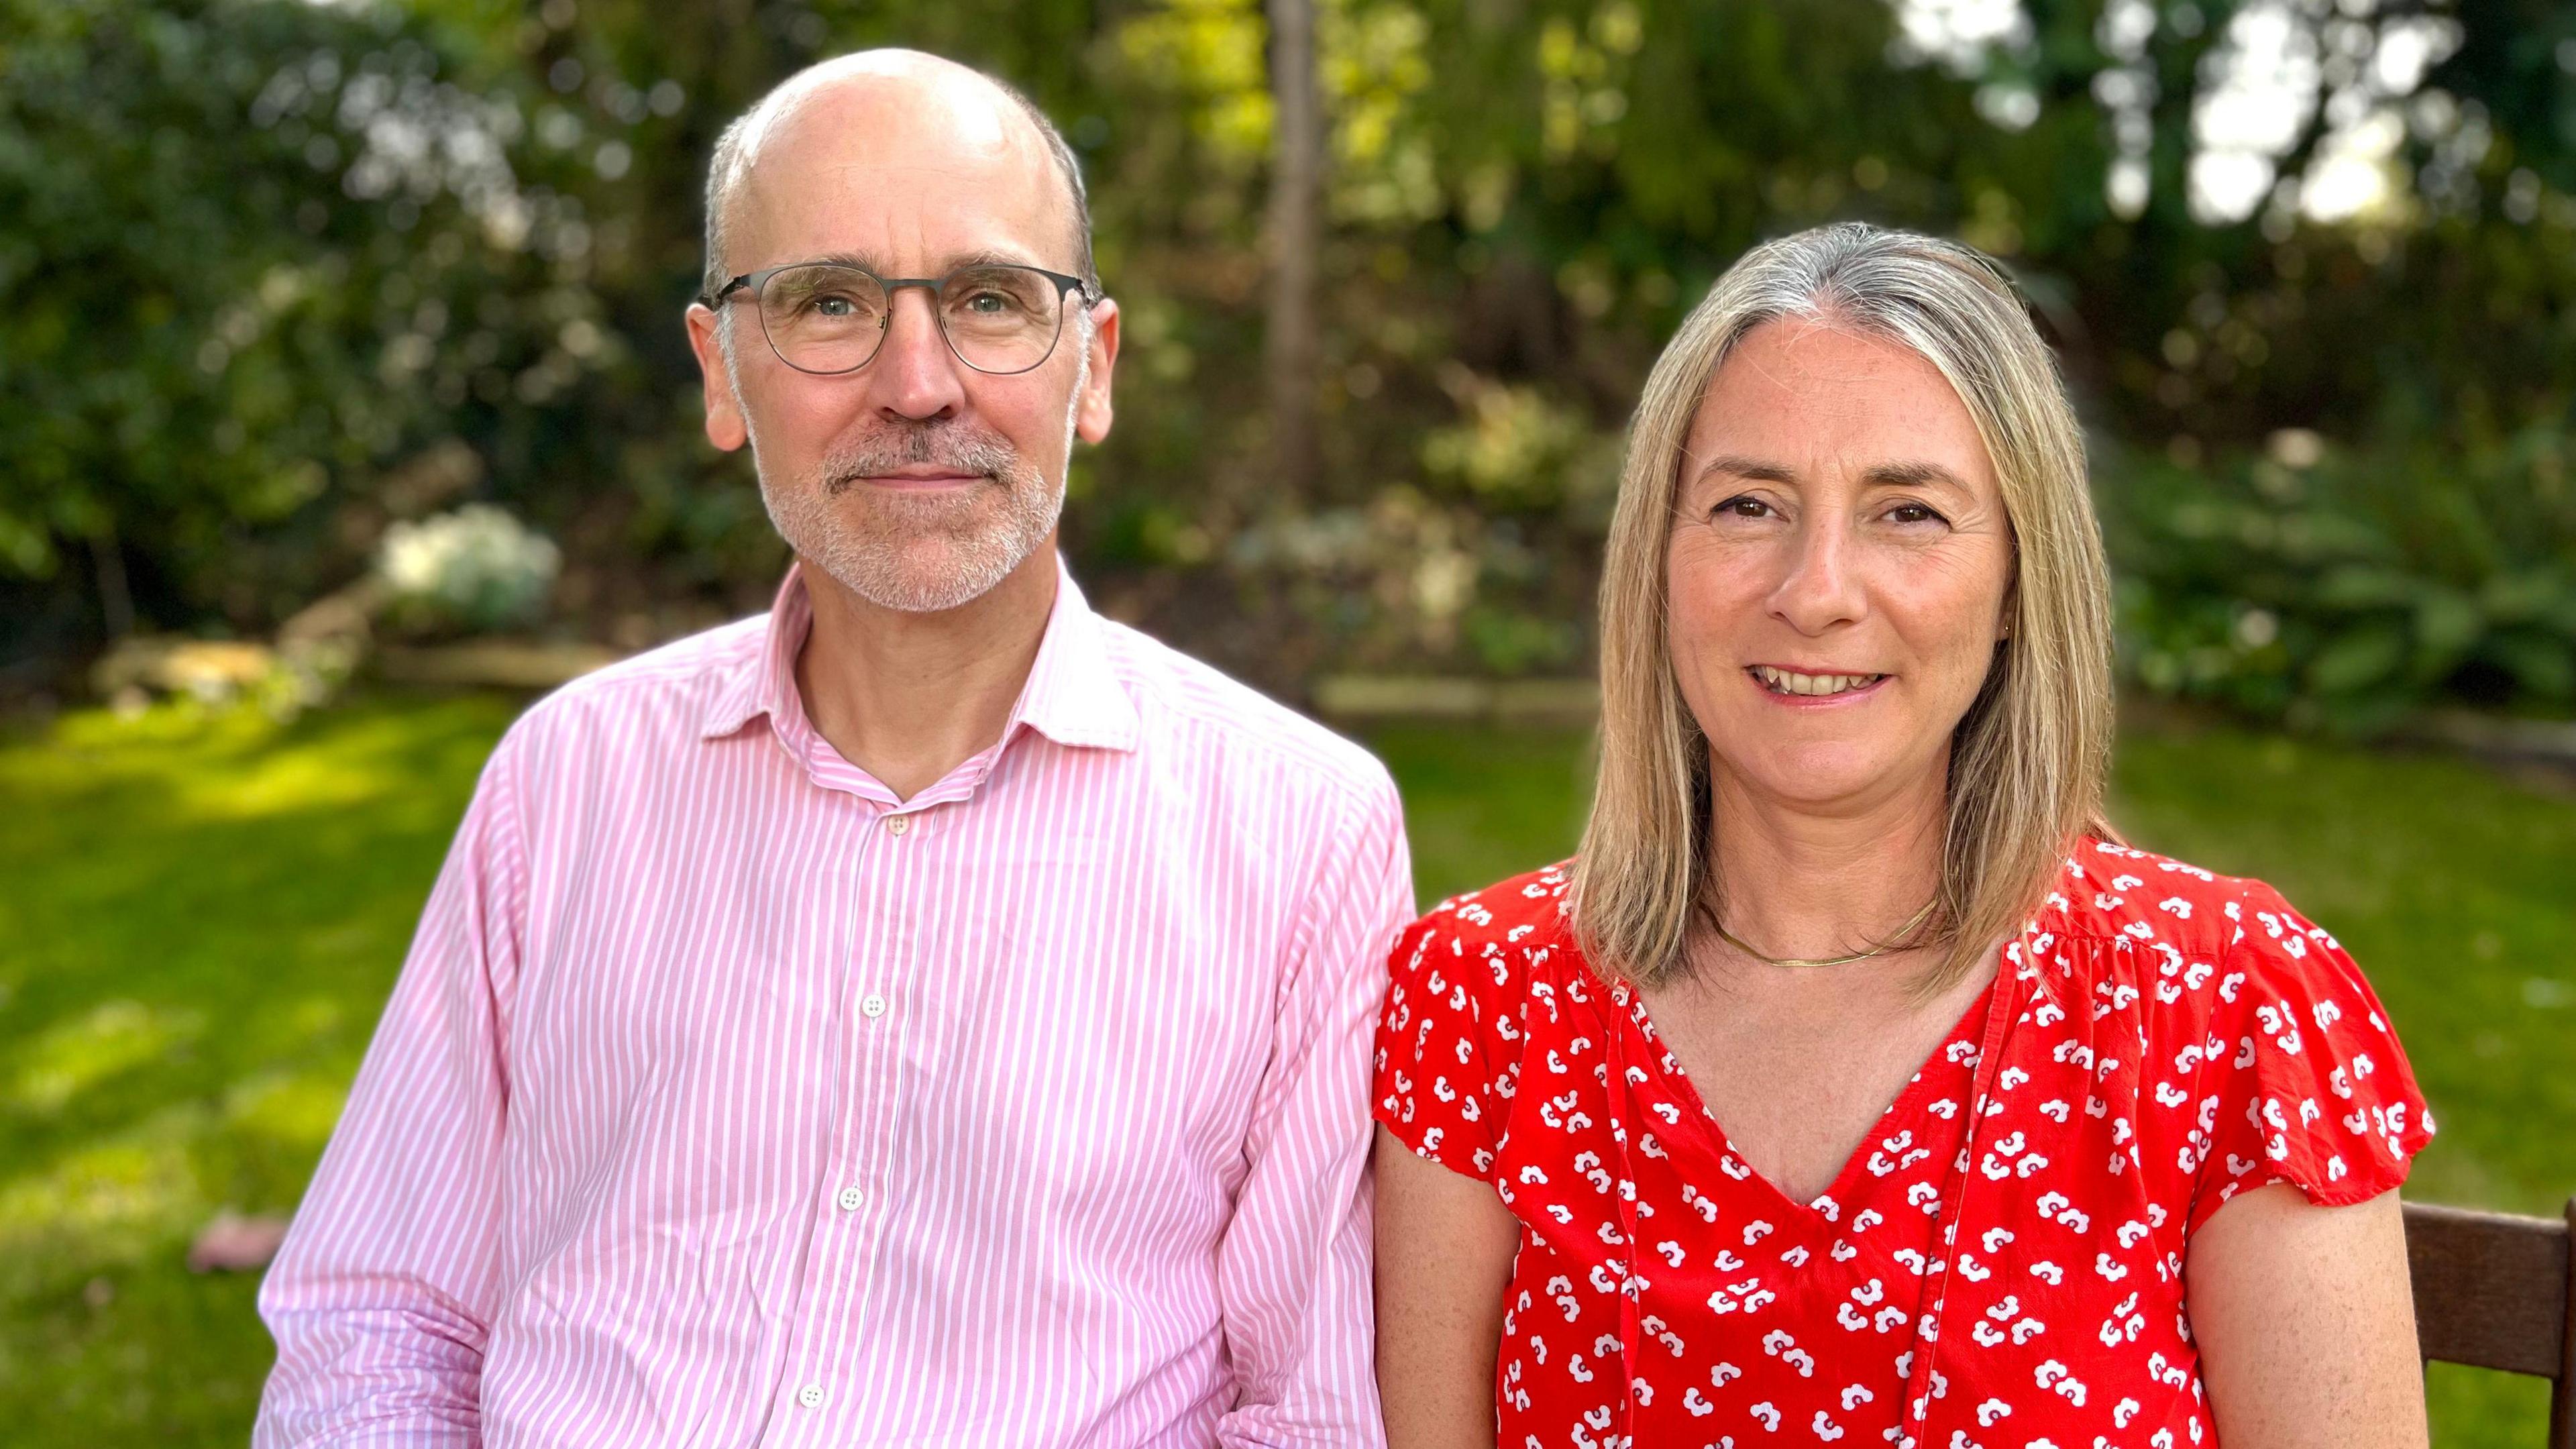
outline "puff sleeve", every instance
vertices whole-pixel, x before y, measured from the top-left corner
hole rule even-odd
[[[1491,1183],[1517,1082],[1521,1034],[1517,1026],[1522,984],[1521,954],[1494,938],[1492,915],[1471,896],[1444,903],[1400,934],[1389,961],[1390,980],[1377,1033],[1374,1092],[1376,1118],[1415,1153],[1461,1174]]]
[[[2334,1206],[2363,1202],[2403,1183],[2414,1155],[2431,1139],[2435,1126],[2396,1035],[2358,966],[2332,936],[2295,911],[2270,886],[2248,881],[2241,897],[2224,907],[2236,926],[2209,1022],[2204,1087],[2216,1110],[2192,1192],[2188,1226],[2192,1231],[2238,1192],[2282,1181],[2296,1184],[2314,1204]]]

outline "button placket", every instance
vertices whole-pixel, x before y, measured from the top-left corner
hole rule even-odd
[[[816,1376],[796,1391],[798,1405],[815,1411],[834,1401],[826,1386],[837,1382],[866,1383],[865,1332],[849,1333],[868,1319],[885,1213],[871,1211],[888,1139],[899,1048],[889,983],[900,980],[912,950],[913,925],[900,905],[908,878],[924,868],[915,841],[931,832],[918,811],[882,814],[876,852],[866,852],[861,870],[870,877],[853,909],[851,921],[883,923],[850,938],[844,990],[859,989],[856,1022],[843,1017],[850,1035],[844,1056],[843,1119],[827,1186],[830,1208],[817,1224],[812,1249],[818,1282],[830,1285],[814,1304],[812,1351],[804,1355],[803,1373]],[[825,1321],[836,1325],[828,1336],[819,1331]]]

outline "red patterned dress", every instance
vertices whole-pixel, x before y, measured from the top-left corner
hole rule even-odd
[[[2106,843],[2084,842],[1984,992],[1901,1092],[1825,1194],[1793,1202],[1737,1158],[1630,988],[1604,983],[1580,956],[1558,914],[1566,876],[1554,867],[1445,902],[1399,938],[1379,1034],[1375,1112],[1416,1153],[1492,1185],[1520,1223],[1495,1386],[1500,1444],[1510,1449],[1765,1445],[1840,1441],[1901,1449],[2174,1449],[2215,1443],[2184,1303],[2183,1263],[2191,1233],[2237,1191],[2286,1180],[2320,1204],[2358,1203],[2396,1186],[2434,1129],[2397,1040],[2351,958],[2270,888]]]

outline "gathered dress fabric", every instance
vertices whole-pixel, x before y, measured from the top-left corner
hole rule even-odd
[[[2319,1204],[2356,1204],[2397,1186],[2434,1127],[2378,999],[2340,946],[2269,888],[2107,842],[2078,843],[2034,920],[2002,947],[1994,979],[1909,1080],[1822,1195],[1794,1202],[1742,1161],[1657,1033],[1640,994],[1593,971],[1561,918],[1567,868],[1553,867],[1444,902],[1398,938],[1376,1053],[1375,1115],[1415,1153],[1492,1186],[1520,1225],[1494,1385],[1499,1444],[1509,1449],[1840,1443],[1916,1449],[2177,1449],[2216,1443],[2185,1302],[2183,1268],[2191,1234],[2237,1192],[2286,1181]]]

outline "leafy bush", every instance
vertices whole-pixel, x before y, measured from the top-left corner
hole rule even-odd
[[[586,280],[601,241],[565,182],[604,164],[562,142],[571,118],[515,76],[480,73],[457,35],[406,7],[243,0],[0,0],[0,584],[93,573],[110,619],[260,629],[358,573],[385,523],[441,501],[415,494],[421,463],[466,448],[503,466],[500,488],[548,472],[525,442],[622,353]]]
[[[501,509],[488,504],[473,504],[417,522],[397,522],[387,530],[377,562],[394,619],[418,627],[487,630],[533,621],[541,612],[561,566],[561,553],[554,543]]]
[[[2541,428],[2465,453],[2393,443],[2350,454],[2329,452],[2309,432],[2282,432],[2267,453],[2229,458],[2205,471],[2140,459],[2113,460],[2102,494],[2119,580],[2125,664],[2134,681],[2156,693],[2207,700],[2259,716],[2346,733],[2377,733],[2418,707],[2446,703],[2563,712],[2576,703],[2576,494],[2565,474],[2569,438],[2554,429]]]

